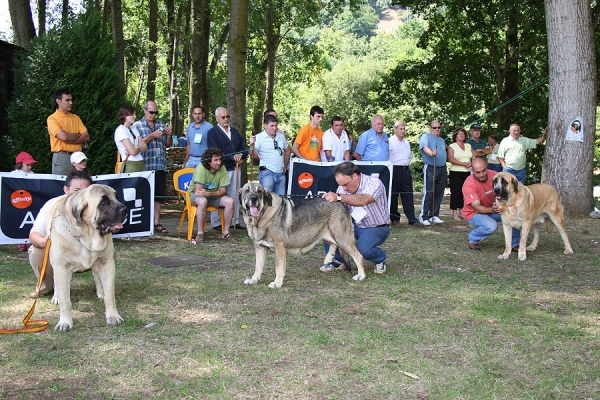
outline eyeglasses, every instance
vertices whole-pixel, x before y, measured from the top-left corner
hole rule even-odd
[[[230,119],[230,115],[223,115],[225,116],[221,116],[218,118],[225,119]]]
[[[276,150],[278,150],[279,154],[282,155],[283,155],[283,150],[279,147],[276,139],[273,139],[273,143],[275,151]]]
[[[152,111],[146,110],[148,113],[154,115],[158,113],[158,111]]]
[[[433,129],[441,129],[441,126],[432,127],[434,126],[430,127]]]

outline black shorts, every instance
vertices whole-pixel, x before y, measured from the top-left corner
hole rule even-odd
[[[166,179],[167,175],[166,171],[162,170],[155,170],[155,201],[158,202],[163,203],[167,200],[166,195]]]

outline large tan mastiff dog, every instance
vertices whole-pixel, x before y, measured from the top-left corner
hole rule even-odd
[[[565,246],[564,254],[574,254],[565,229],[563,210],[557,191],[552,186],[545,184],[537,184],[526,186],[519,182],[515,176],[507,172],[502,172],[495,175],[493,179],[494,192],[497,204],[504,209],[501,215],[505,239],[505,251],[497,258],[502,259],[508,259],[511,253],[512,227],[521,230],[518,255],[520,261],[526,260],[526,251],[534,251],[537,247],[539,240],[539,225],[545,221],[547,233],[551,233],[553,224],[557,227]],[[528,233],[532,227],[534,234],[532,243],[526,247]]]
[[[307,199],[287,199],[269,191],[257,183],[247,183],[239,190],[240,202],[249,237],[254,241],[256,261],[254,276],[245,280],[244,284],[255,284],[259,281],[264,270],[267,249],[275,250],[276,266],[276,276],[274,281],[269,284],[269,288],[280,288],[283,284],[286,268],[287,253],[297,254],[307,252],[324,239],[332,244],[325,258],[325,265],[333,260],[337,248],[351,256],[356,264],[358,272],[353,276],[353,280],[362,280],[366,277],[363,265],[363,258],[355,244],[354,229],[349,210],[342,203],[331,203],[321,198]],[[350,265],[347,260],[344,264],[350,270]]]
[[[50,254],[50,261],[54,271],[55,292],[53,302],[58,302],[60,307],[60,320],[54,329],[65,332],[74,329],[70,296],[70,286],[73,273],[91,269],[96,283],[97,296],[104,299],[106,314],[106,322],[111,325],[119,324],[124,321],[116,309],[115,298],[115,258],[112,234],[120,230],[127,215],[128,209],[118,201],[115,190],[105,185],[93,184],[87,188],[58,199],[48,217],[47,225],[51,241]]]

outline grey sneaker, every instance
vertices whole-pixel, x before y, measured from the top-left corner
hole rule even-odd
[[[436,216],[434,216],[431,220],[433,223],[438,224],[445,222]]]
[[[428,221],[430,220],[424,219],[420,219],[419,221],[421,225],[425,226],[429,226],[432,224]]]
[[[342,264],[338,261],[337,260],[333,260],[331,263],[323,265],[320,269],[321,272],[330,272],[334,270],[339,269]]]
[[[386,272],[386,268],[385,261],[384,262],[376,264],[375,264],[374,268],[374,272],[378,274],[382,274]]]
[[[592,218],[596,219],[600,219],[600,211],[595,210],[593,211],[588,215]]]

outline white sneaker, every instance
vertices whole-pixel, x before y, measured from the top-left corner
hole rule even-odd
[[[436,216],[434,216],[431,220],[433,223],[438,224],[445,222]]]
[[[596,210],[595,210],[593,211],[588,215],[592,218],[599,219],[600,219],[600,212]]]
[[[419,222],[424,226],[429,226],[431,225],[429,221],[430,220],[427,220],[419,219]]]
[[[378,274],[382,274],[386,272],[386,268],[385,261],[384,262],[376,264],[375,264],[374,268],[374,272]]]

